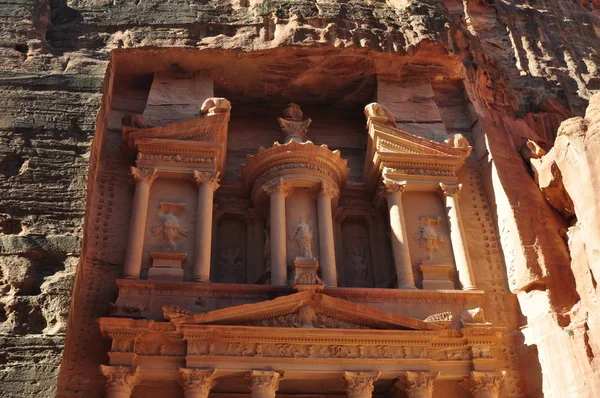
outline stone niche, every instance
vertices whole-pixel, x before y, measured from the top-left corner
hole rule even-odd
[[[318,260],[320,256],[319,245],[319,232],[316,203],[313,192],[308,188],[299,188],[293,190],[286,200],[286,210],[287,248],[287,261],[288,267],[292,266],[295,259],[300,253],[294,238],[298,231],[298,224],[302,222],[308,224],[311,236],[310,241],[311,253],[312,257]]]
[[[372,260],[372,250],[376,250],[379,248],[370,246],[371,241],[368,226],[364,220],[349,218],[342,223],[341,232],[343,257],[340,259],[343,266],[343,285],[349,287],[375,287],[376,283],[375,266]]]
[[[244,221],[243,217],[231,214],[224,214],[216,224],[216,249],[213,256],[213,265],[211,274],[215,282],[226,283],[254,283],[251,279],[252,275],[248,266],[247,240],[247,225]]]

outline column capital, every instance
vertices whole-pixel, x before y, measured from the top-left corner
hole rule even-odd
[[[404,192],[405,189],[407,184],[406,182],[402,182],[396,181],[386,178],[383,179],[383,184],[381,188],[383,192],[383,193],[387,194],[400,193]]]
[[[431,398],[433,393],[433,384],[441,372],[414,372],[408,371],[404,373],[404,378],[396,384],[400,389],[405,389],[409,398]]]
[[[462,184],[454,184],[440,183],[439,185],[445,197],[446,196],[458,196],[462,187]]]
[[[262,185],[262,189],[266,192],[267,196],[270,196],[278,192],[283,193],[286,197],[291,193],[292,187],[282,178],[275,178]]]
[[[474,398],[498,398],[500,386],[504,376],[504,372],[495,372],[491,373],[472,371],[469,378],[465,379],[465,385],[471,392]]]
[[[219,186],[218,182],[220,178],[220,173],[217,171],[216,173],[204,171],[194,170],[193,175],[193,179],[195,183],[199,186],[206,183],[211,184],[214,190],[218,189],[220,185]]]
[[[130,168],[130,173],[135,183],[143,182],[144,183],[152,184],[158,176],[158,170],[155,168],[138,167],[132,166]]]
[[[332,199],[339,196],[340,192],[338,188],[328,183],[324,182],[322,182],[320,187],[318,188],[317,192],[318,196],[324,196]]]
[[[374,389],[374,382],[380,377],[380,372],[372,371],[374,372],[354,372],[344,371],[344,378],[346,379],[347,383],[346,391],[349,397],[354,396],[360,396],[371,397],[372,393]]]
[[[193,390],[207,397],[215,384],[215,376],[216,370],[212,369],[201,369],[179,368],[179,381],[185,392]]]
[[[275,393],[278,389],[282,374],[278,373],[279,372],[269,371],[254,370],[249,373],[251,391],[253,396],[270,396],[274,397]]]
[[[100,365],[100,370],[106,379],[106,388],[107,390],[126,392],[130,394],[137,382],[137,368],[135,367],[112,366]]]

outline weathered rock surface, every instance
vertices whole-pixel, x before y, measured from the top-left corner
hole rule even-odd
[[[94,357],[94,349],[80,346],[82,337],[99,338],[93,318],[102,315],[115,290],[98,292],[96,302],[85,302],[80,292],[97,289],[120,272],[119,264],[91,262],[89,269],[78,269],[74,290],[71,285],[80,249],[88,174],[95,183],[98,147],[116,144],[95,141],[95,152],[90,147],[102,101],[102,90],[111,50],[140,54],[158,52],[162,46],[215,51],[215,57],[224,50],[272,52],[277,61],[260,63],[264,92],[255,93],[260,99],[273,87],[285,85],[291,89],[282,99],[304,91],[302,81],[318,78],[323,70],[337,70],[349,80],[373,73],[411,75],[426,79],[445,76],[464,79],[465,92],[471,104],[468,117],[455,119],[451,103],[439,112],[447,133],[471,133],[482,182],[499,235],[511,291],[517,294],[526,320],[525,343],[537,346],[544,375],[544,390],[548,396],[599,396],[594,361],[598,354],[595,281],[600,270],[597,186],[600,173],[598,138],[600,101],[593,102],[585,117],[564,123],[555,145],[555,159],[579,223],[570,229],[568,249],[561,234],[569,224],[545,202],[518,151],[526,139],[551,144],[562,119],[582,114],[591,92],[600,88],[598,28],[600,21],[594,2],[536,1],[347,1],[213,1],[209,2],[169,1],[23,0],[0,5],[0,258],[2,297],[0,315],[3,350],[0,391],[2,396],[52,396],[55,392],[65,334],[64,322],[71,295],[76,297],[69,334],[75,341],[64,357],[60,386],[61,396],[92,396],[104,382],[99,375],[84,375],[96,368],[93,360],[85,371],[74,371],[73,357]],[[508,392],[512,396],[537,396],[542,388],[533,377],[525,377]],[[438,117],[434,126],[407,119],[402,122],[417,131],[442,136]],[[519,344],[516,353],[506,352],[513,362],[525,364],[531,355]],[[322,56],[334,51],[343,56],[311,63],[309,55],[317,49]],[[322,100],[340,97],[340,93],[315,93]],[[517,330],[508,337],[518,343],[525,337]],[[187,54],[176,59],[183,66],[192,56]],[[534,367],[521,365],[524,376]],[[381,62],[370,61],[364,54],[370,54]],[[345,92],[350,101],[355,93]],[[224,97],[230,93],[222,86]]]

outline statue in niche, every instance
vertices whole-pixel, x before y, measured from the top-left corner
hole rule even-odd
[[[223,251],[220,255],[219,264],[221,271],[223,282],[235,283],[239,281],[239,275],[242,270],[243,261],[239,258],[240,248],[232,248]]]
[[[175,250],[177,247],[177,240],[182,237],[184,238],[188,236],[188,230],[182,226],[178,218],[173,214],[185,210],[185,204],[181,203],[177,204],[164,202],[160,202],[159,214],[161,221],[151,229],[154,235],[161,235],[168,244],[171,249]]]
[[[312,247],[312,241],[313,235],[312,228],[305,222],[304,217],[301,217],[300,222],[297,224],[295,233],[290,237],[296,242],[298,253],[298,257],[305,258],[313,258]]]
[[[350,285],[357,286],[367,286],[367,265],[365,259],[365,248],[360,246],[354,246],[350,249],[347,245],[345,249],[348,267],[347,267],[349,275],[348,281]]]
[[[303,121],[303,113],[300,107],[294,103],[290,103],[287,108],[283,112],[283,118],[278,118],[279,124],[283,133],[282,140],[284,144],[294,141],[301,143],[307,141],[307,131],[312,121],[310,118]]]
[[[421,223],[421,227],[418,232],[413,238],[418,241],[419,247],[427,253],[427,262],[432,262],[433,253],[439,251],[440,245],[444,241],[437,232],[434,227],[435,225],[439,225],[441,218],[420,217]]]

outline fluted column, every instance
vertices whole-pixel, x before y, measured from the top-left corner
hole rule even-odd
[[[433,398],[433,386],[435,381],[441,372],[415,372],[407,371],[403,380],[399,381],[397,384],[398,388],[405,390],[408,398]]]
[[[180,379],[179,380],[184,392],[184,398],[208,398],[210,391],[215,386],[215,380],[214,378],[216,371],[212,369],[195,369],[179,368]]]
[[[391,232],[392,247],[394,260],[398,283],[398,288],[403,289],[415,289],[412,265],[409,251],[408,234],[407,234],[402,201],[402,194],[406,185],[392,180],[384,179],[384,185],[389,213]]]
[[[451,242],[458,274],[463,290],[472,290],[476,289],[473,275],[472,266],[470,260],[463,226],[458,203],[459,194],[462,184],[450,184],[440,183],[441,189],[444,195],[450,232]]]
[[[106,380],[106,398],[127,398],[131,397],[133,389],[136,384],[137,372],[135,367],[112,366],[100,365],[100,369]]]
[[[283,178],[277,178],[263,185],[263,189],[270,198],[270,226],[271,230],[270,234],[271,252],[271,285],[278,286],[285,286],[287,283],[287,259],[286,238],[287,234],[286,229],[285,198],[290,193],[290,188]]]
[[[336,262],[333,223],[331,201],[339,194],[338,190],[328,184],[323,183],[317,195],[318,217],[319,236],[321,277],[327,287],[337,287],[337,282]]]
[[[349,372],[344,372],[344,376],[347,382],[346,391],[348,398],[371,398],[374,388],[374,382],[380,377],[380,372]]]
[[[131,279],[139,279],[140,275],[143,251],[145,230],[149,199],[151,185],[158,175],[157,169],[130,167],[131,174],[136,184],[128,238],[128,244],[126,254],[123,274],[124,278]]]
[[[279,383],[281,378],[281,374],[273,371],[264,371],[254,370],[249,373],[250,380],[251,398],[274,398],[279,387]]]
[[[193,281],[206,282],[210,282],[210,275],[212,236],[213,204],[214,192],[219,186],[218,181],[219,173],[203,172],[195,170],[193,178],[197,185],[199,190],[196,219],[196,239],[194,247]]]
[[[488,373],[472,371],[470,378],[466,380],[467,386],[471,392],[473,398],[498,398],[501,383],[504,376],[503,373]]]

